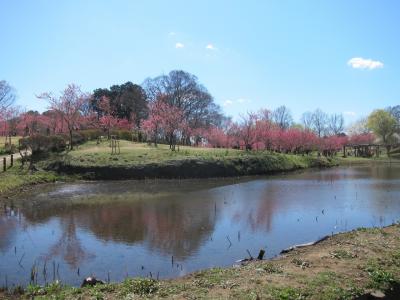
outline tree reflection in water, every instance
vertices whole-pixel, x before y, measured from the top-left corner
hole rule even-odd
[[[69,214],[64,217],[60,219],[61,236],[55,244],[50,247],[48,253],[44,256],[44,260],[48,261],[55,257],[62,257],[65,262],[72,268],[75,269],[79,267],[83,262],[96,256],[92,253],[88,253],[82,245],[81,240],[77,236],[75,220],[74,214]]]
[[[19,213],[12,208],[8,206],[4,205],[3,209],[0,213],[0,251],[4,253],[9,250],[9,248],[13,246],[18,222]]]
[[[246,255],[246,250],[255,251],[268,246],[267,254],[271,257],[294,243],[304,243],[328,234],[361,226],[384,225],[398,217],[400,206],[398,195],[400,191],[400,168],[374,167],[352,167],[326,170],[266,178],[250,178],[236,184],[232,179],[224,181],[165,181],[140,182],[136,181],[64,184],[29,195],[20,204],[23,218],[11,217],[4,212],[0,216],[0,272],[14,273],[15,283],[27,272],[18,267],[18,261],[26,251],[23,266],[30,268],[37,259],[43,267],[44,261],[57,260],[68,265],[72,269],[81,268],[82,274],[88,275],[92,272],[104,277],[110,269],[114,280],[122,280],[126,274],[137,276],[148,276],[150,271],[163,277],[173,277],[203,268],[231,265],[233,261]],[[73,284],[80,284],[81,278],[74,272],[62,270],[62,278]],[[21,250],[16,257],[13,248],[15,243]],[[171,267],[171,255],[176,263]]]

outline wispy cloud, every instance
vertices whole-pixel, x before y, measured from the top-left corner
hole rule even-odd
[[[242,104],[251,102],[251,100],[244,98],[237,98],[239,99],[231,100],[226,100],[223,102],[223,106],[225,107],[237,104]]]
[[[179,49],[184,48],[184,44],[179,42],[178,41],[175,45],[175,48]]]
[[[233,101],[231,100],[226,100],[223,102],[223,106],[225,107],[229,106],[233,104]]]
[[[176,34],[176,32],[172,31],[167,34],[170,36],[175,36]]]
[[[384,64],[382,62],[375,60],[370,59],[366,59],[359,57],[353,57],[355,58],[351,58],[348,62],[348,65],[356,69],[370,69],[370,70],[379,68],[383,68]]]
[[[208,50],[211,50],[214,51],[218,49],[212,44],[207,44],[205,48]]]
[[[343,114],[347,116],[355,117],[357,114],[356,112],[350,111],[344,111]]]

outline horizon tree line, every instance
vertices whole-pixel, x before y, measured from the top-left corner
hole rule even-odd
[[[4,80],[0,81],[0,131],[4,136],[16,135],[29,136],[37,134],[48,135],[67,134],[70,148],[73,149],[73,134],[83,130],[100,130],[109,137],[112,130],[123,130],[137,133],[138,141],[146,141],[156,144],[161,143],[168,143],[172,151],[177,145],[185,145],[239,148],[249,150],[270,150],[282,152],[307,153],[312,150],[332,152],[337,150],[346,143],[355,142],[372,143],[378,136],[385,145],[397,143],[400,126],[400,105],[373,111],[369,117],[356,122],[345,131],[343,114],[328,114],[319,109],[303,113],[299,123],[294,123],[290,110],[284,104],[274,110],[262,109],[256,113],[250,112],[240,116],[239,121],[234,121],[222,113],[220,106],[216,104],[212,96],[193,74],[180,70],[174,70],[168,74],[146,79],[141,86],[130,82],[105,88],[96,89],[91,93],[83,92],[76,84],[70,84],[58,96],[48,92],[36,96],[48,102],[48,110],[42,113],[31,111],[24,112],[15,105],[15,90]]]

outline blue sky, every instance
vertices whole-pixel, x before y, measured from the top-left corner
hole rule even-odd
[[[77,83],[86,91],[130,81],[141,84],[146,77],[151,77],[177,69],[182,69],[197,75],[226,113],[233,116],[262,108],[273,109],[283,104],[289,107],[297,120],[304,111],[320,108],[328,113],[344,113],[348,123],[378,108],[400,104],[400,1],[311,1],[205,1],[99,1],[78,0],[72,1],[37,1],[0,0],[0,79],[6,79],[18,92],[18,104],[29,109],[44,110],[47,104],[34,96],[45,91],[60,92],[69,82]]]

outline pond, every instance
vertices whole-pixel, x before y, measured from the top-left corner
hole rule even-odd
[[[231,266],[238,260],[248,256],[247,249],[255,257],[260,249],[265,249],[268,258],[278,255],[281,250],[295,244],[309,242],[330,234],[365,227],[389,225],[400,219],[400,164],[344,167],[283,175],[234,179],[121,181],[64,183],[38,187],[4,206],[0,213],[0,286],[29,285],[33,265],[37,271],[37,282],[41,284],[58,279],[65,283],[77,286],[90,274],[104,280],[121,281],[127,276],[151,276],[155,278],[170,278],[184,275],[197,270],[219,266]]]

